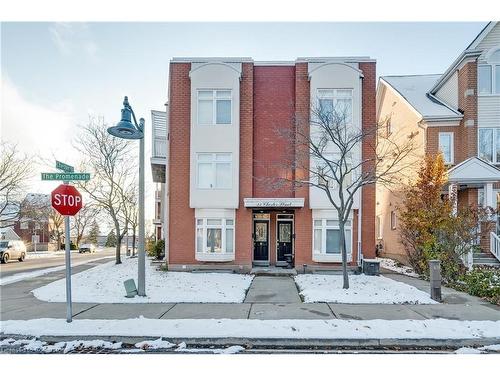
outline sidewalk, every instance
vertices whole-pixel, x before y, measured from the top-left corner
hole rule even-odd
[[[258,276],[254,280],[243,303],[144,303],[127,304],[121,303],[108,304],[102,303],[73,303],[73,318],[78,319],[128,319],[141,317],[156,319],[257,319],[261,320],[278,319],[299,319],[322,320],[327,319],[358,320],[381,319],[391,320],[412,319],[419,320],[440,318],[458,320],[500,320],[500,306],[496,306],[478,298],[447,288],[442,289],[444,303],[432,305],[342,304],[328,303],[302,303],[291,277],[277,277],[270,281],[268,276]],[[64,277],[64,271],[59,271],[36,278],[1,287],[1,303],[0,320],[24,320],[42,318],[64,318],[66,313],[66,303],[51,303],[38,300],[30,292],[34,289],[58,279]],[[412,285],[426,293],[429,289],[429,282],[394,273],[384,273],[384,276]],[[73,272],[78,273],[105,261],[97,261],[74,267]]]

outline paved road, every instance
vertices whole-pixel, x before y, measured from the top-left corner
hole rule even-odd
[[[0,277],[6,277],[23,272],[27,272],[64,265],[65,263],[64,251],[56,252],[57,256],[51,257],[36,257],[36,254],[32,259],[28,254],[28,258],[23,263],[16,260],[10,261],[6,264],[0,264]],[[86,260],[102,258],[102,257],[114,255],[115,251],[113,248],[103,248],[94,253],[79,254],[76,250],[71,252],[71,260],[74,264]]]

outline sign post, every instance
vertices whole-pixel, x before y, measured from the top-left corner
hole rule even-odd
[[[66,304],[67,306],[66,319],[68,323],[72,322],[72,308],[71,285],[71,273],[70,220],[70,216],[76,215],[83,205],[82,196],[74,186],[69,185],[69,180],[75,180],[86,181],[90,179],[90,173],[74,173],[74,167],[61,162],[56,161],[56,168],[61,170],[65,173],[42,173],[41,177],[43,181],[63,181],[63,184],[59,185],[51,194],[51,201],[52,207],[64,217],[65,229],[65,255],[66,277]]]

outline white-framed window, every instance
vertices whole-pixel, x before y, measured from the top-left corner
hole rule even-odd
[[[443,153],[444,163],[447,164],[453,164],[454,162],[454,134],[451,132],[439,132],[439,150]]]
[[[343,179],[343,185],[344,189],[348,188],[353,182],[353,174],[356,178],[356,171],[351,171],[347,173],[352,167],[352,159],[349,154],[345,159],[346,165],[341,167],[336,165],[334,162],[340,159],[340,154],[333,152],[326,152],[321,155],[331,162],[329,162],[320,157],[315,157],[316,167],[316,176],[318,185],[327,186],[331,189],[338,189],[339,185],[334,177],[334,173],[332,172],[331,167],[336,171],[335,174],[337,179],[340,179],[341,175],[341,170],[344,174]]]
[[[197,153],[196,157],[197,159],[197,187],[200,189],[230,189],[232,186],[232,153]]]
[[[329,123],[335,124],[340,122],[346,125],[352,124],[353,118],[353,89],[318,89],[318,109],[320,117]]]
[[[396,211],[391,211],[390,216],[390,222],[391,230],[395,230],[397,227],[397,218]]]
[[[20,224],[20,228],[21,230],[25,230],[29,229],[29,225],[28,221],[21,221]]]
[[[198,125],[231,125],[232,121],[232,97],[231,90],[198,90],[197,94],[198,96]]]
[[[492,52],[487,58],[487,64],[482,64],[478,65],[478,95],[500,95],[500,48]]]
[[[500,164],[500,128],[479,128],[478,133],[478,156],[481,158],[494,164]]]
[[[313,254],[330,255],[340,255],[340,236],[339,221],[335,219],[313,219]],[[352,250],[352,235],[351,220],[348,220],[345,225],[345,237],[347,254],[350,254]]]
[[[196,254],[234,254],[234,219],[222,218],[196,218]]]

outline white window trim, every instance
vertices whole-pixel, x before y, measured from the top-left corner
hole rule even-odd
[[[196,101],[197,108],[197,125],[202,126],[233,126],[233,100],[232,89],[225,89],[221,88],[217,89],[203,89],[199,88],[201,89],[197,89],[197,103]],[[230,91],[230,98],[218,98],[224,100],[230,100],[231,104],[230,111],[230,117],[231,115],[230,123],[226,124],[221,124],[217,123],[217,99],[216,95],[217,91]],[[200,108],[199,104],[200,100],[199,95],[200,91],[212,91],[212,124],[201,124],[199,120],[200,116],[199,109]],[[207,100],[209,99],[204,99]]]
[[[231,190],[233,186],[233,160],[232,153],[228,152],[213,153],[207,152],[197,152],[196,155],[196,188],[199,190]],[[199,156],[202,155],[212,155],[212,161],[200,161],[206,164],[210,163],[212,166],[212,174],[214,178],[214,187],[200,187],[199,180],[199,163],[200,165]],[[227,187],[220,187],[216,186],[217,179],[216,172],[216,164],[225,164],[229,162],[230,168],[230,185]],[[230,160],[226,160],[224,161],[220,160],[216,160],[217,158],[217,154],[226,154],[230,156]]]
[[[477,157],[481,158],[480,157],[480,131],[483,130],[492,130],[493,132],[493,137],[492,141],[493,145],[492,154],[492,160],[490,161],[486,159],[482,159],[489,163],[494,164],[500,164],[500,160],[497,159],[497,132],[500,132],[500,127],[478,127],[477,134]]]
[[[439,132],[438,135],[438,146],[440,150],[441,142],[441,135],[448,136],[450,137],[450,161],[446,161],[445,159],[444,164],[446,165],[450,165],[454,164],[454,133],[452,132]],[[444,152],[443,155],[444,157]]]
[[[390,226],[391,230],[396,230],[397,228],[397,215],[396,211],[392,210],[391,212],[390,210]]]
[[[350,116],[351,122],[349,123],[344,124],[347,125],[352,125],[354,122],[354,97],[353,99],[354,89],[352,88],[318,88],[317,91],[317,102],[319,107],[319,100],[322,99],[332,99],[333,101],[333,108],[336,108],[337,102],[337,100],[342,99],[346,99],[346,97],[338,96],[337,93],[339,91],[350,91],[351,107],[351,112]],[[323,91],[333,91],[333,95],[321,95],[319,94]]]
[[[340,229],[338,225],[326,225],[327,220],[331,220],[338,221],[338,218],[333,218],[313,217],[312,224],[312,260],[316,262],[342,262],[342,253],[334,254],[328,254],[325,252],[315,253],[315,240],[314,229],[321,229],[322,240],[321,251],[326,251],[326,233],[327,229]],[[350,230],[351,234],[350,238],[346,238],[346,246],[350,248],[350,250],[347,254],[347,261],[350,262],[352,261],[352,257],[353,243],[352,239],[353,235],[352,224],[352,218],[349,218],[350,224],[345,226],[344,230]],[[322,222],[321,227],[316,227],[314,222],[317,220]],[[350,246],[348,245],[347,241],[350,241]]]
[[[198,261],[225,262],[235,260],[235,240],[236,236],[235,227],[235,219],[232,217],[223,218],[214,216],[212,217],[195,217],[195,259]],[[221,229],[221,246],[224,252],[218,253],[212,253],[207,251],[207,229],[214,228]],[[226,229],[233,229],[233,244],[231,253],[226,253]],[[197,244],[197,236],[199,227],[202,229],[202,251],[198,253]],[[221,220],[221,224],[219,225],[208,224],[208,220]],[[233,224],[228,226],[227,220],[232,220]],[[198,224],[198,220],[204,220],[201,225]]]
[[[477,89],[477,93],[479,97],[483,97],[500,96],[500,92],[496,92],[496,67],[500,67],[500,63],[496,62],[493,62],[489,63],[482,63],[478,65]],[[491,71],[491,83],[490,81],[491,88],[491,92],[489,93],[480,93],[479,86],[479,68],[484,66],[486,66],[490,67]]]

